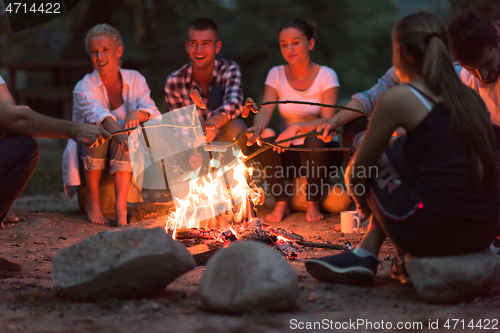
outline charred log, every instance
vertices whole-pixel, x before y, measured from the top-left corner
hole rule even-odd
[[[344,250],[346,247],[342,245],[326,243],[320,243],[310,242],[298,240],[294,242],[298,243],[297,244],[308,247],[325,248],[339,250]]]
[[[206,229],[202,228],[198,229],[194,228],[183,228],[181,229],[177,229],[176,232],[176,239],[190,239],[194,238],[209,239],[216,239],[218,235],[218,233],[210,229]]]
[[[128,209],[127,219],[129,224],[144,220],[153,219],[157,218],[161,216],[168,216],[175,207],[173,202],[169,202],[165,203],[144,203],[138,204],[132,208]]]

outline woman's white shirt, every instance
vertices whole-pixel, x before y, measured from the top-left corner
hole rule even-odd
[[[283,101],[288,100],[321,103],[321,96],[324,91],[336,87],[340,87],[337,75],[333,69],[325,66],[321,67],[312,85],[306,90],[296,90],[290,85],[286,77],[284,65],[273,67],[269,72],[266,79],[265,84],[277,90],[278,94],[278,99]],[[294,123],[315,120],[321,118],[321,107],[308,105],[296,104],[279,104],[278,109],[285,129]],[[303,145],[304,139],[293,140],[293,145]]]

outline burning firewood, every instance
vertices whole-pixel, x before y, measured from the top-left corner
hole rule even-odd
[[[136,223],[136,222],[155,218],[168,215],[174,208],[174,202],[168,202],[166,203],[145,203],[137,204],[136,206],[129,208],[128,213],[127,220],[128,218],[128,223]]]
[[[310,242],[298,240],[297,239],[296,243],[303,246],[310,247],[325,248],[339,250],[345,250],[347,246],[343,245],[326,243],[320,243]]]
[[[275,234],[280,235],[291,240],[298,241],[305,241],[304,237],[300,235],[295,233],[292,231],[288,231],[282,228],[276,228],[276,229],[271,227],[271,228],[267,229],[271,232]]]
[[[188,228],[184,228],[182,229],[178,229],[176,232],[176,239],[202,238],[205,239],[213,239],[217,238],[217,233],[213,230],[200,228],[200,229],[196,228],[186,229]]]

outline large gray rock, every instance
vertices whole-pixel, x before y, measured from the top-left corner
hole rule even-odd
[[[436,303],[450,303],[470,300],[487,292],[495,285],[500,283],[500,260],[499,256],[490,252],[483,252],[456,256],[438,257],[423,257],[419,258],[415,257],[407,256],[407,269],[416,291],[419,296],[429,302]]]
[[[55,256],[51,273],[54,284],[62,288],[72,297],[88,300],[109,297],[125,299],[131,298],[150,297],[162,291],[168,284],[181,275],[195,267],[195,261],[183,244],[175,241],[167,234],[163,228],[143,229],[134,229],[112,232],[105,232],[88,238],[61,251]]]
[[[262,243],[253,241],[243,241],[235,243],[224,249],[218,251],[208,262],[200,283],[199,292],[203,304],[208,310],[232,314],[283,311],[293,307],[299,294],[297,278],[291,266],[277,251]]]

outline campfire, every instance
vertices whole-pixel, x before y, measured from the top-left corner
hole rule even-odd
[[[275,248],[289,259],[295,259],[301,248],[293,244],[294,241],[304,241],[302,236],[283,230],[276,230],[269,225],[263,224],[256,214],[255,205],[261,205],[264,201],[264,190],[249,182],[254,169],[245,165],[244,161],[246,157],[234,145],[229,147],[232,151],[234,158],[229,164],[217,169],[212,166],[222,163],[211,154],[209,165],[213,171],[201,177],[198,170],[185,177],[185,181],[189,183],[189,190],[183,198],[175,197],[175,203],[176,209],[170,213],[165,228],[167,232],[171,234],[173,238],[184,243],[197,260],[203,261],[216,250],[239,240],[255,240],[264,242]],[[208,145],[204,150],[222,152],[221,148]]]
[[[129,146],[135,181],[140,187],[152,189],[164,189],[169,188],[174,199],[175,209],[171,209],[164,229],[175,239],[184,243],[196,259],[197,254],[209,255],[218,249],[238,240],[253,240],[262,241],[274,247],[289,259],[295,259],[304,246],[332,248],[342,250],[344,245],[309,243],[302,236],[279,228],[275,229],[265,224],[258,218],[254,206],[264,204],[264,190],[250,181],[253,169],[244,164],[258,152],[270,147],[263,147],[249,156],[244,156],[236,143],[206,143],[204,138],[205,126],[203,118],[199,118],[193,105],[166,113],[149,121],[132,131],[129,137]],[[194,156],[199,156],[197,164],[190,159]],[[194,96],[193,100],[200,101],[198,97]]]
[[[262,203],[265,197],[261,188],[248,186],[248,178],[253,172],[252,168],[248,168],[243,162],[244,156],[239,149],[231,148],[235,157],[230,164],[217,169],[211,165],[220,165],[221,161],[210,155],[209,165],[212,171],[204,176],[199,177],[199,169],[184,178],[188,183],[188,193],[183,197],[175,197],[176,210],[170,216],[166,226],[167,231],[172,233],[174,239],[178,229],[189,228],[198,228],[223,229],[232,224],[242,223],[256,217],[253,205]],[[212,149],[211,145],[207,145],[207,150]]]

